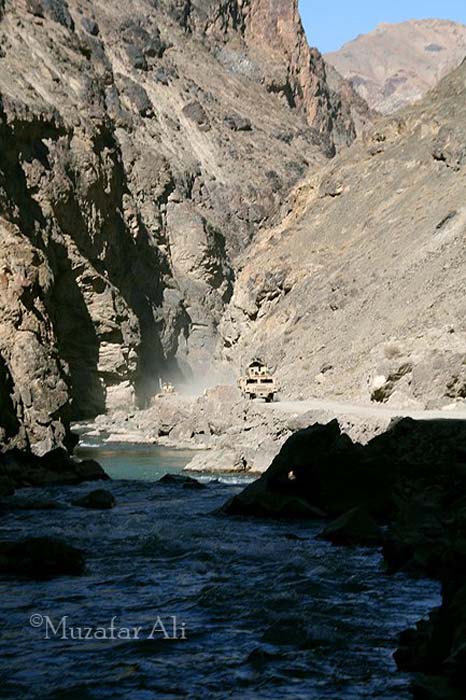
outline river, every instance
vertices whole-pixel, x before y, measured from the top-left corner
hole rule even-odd
[[[242,488],[241,477],[203,477],[205,489],[184,488],[182,484],[157,484],[161,474],[180,472],[191,454],[144,446],[108,446],[83,448],[80,455],[97,457],[114,479],[104,486],[113,492],[118,504],[112,511],[86,511],[69,505],[70,500],[95,488],[87,483],[75,488],[50,487],[21,495],[60,501],[61,510],[8,512],[1,519],[1,540],[38,535],[60,536],[86,551],[87,575],[37,582],[0,578],[0,698],[7,700],[142,700],[187,698],[191,700],[356,700],[369,699],[400,700],[409,699],[409,675],[398,673],[392,658],[399,632],[423,616],[440,601],[438,585],[429,581],[384,575],[381,557],[377,552],[356,548],[337,548],[314,538],[322,525],[306,522],[274,522],[227,517],[217,512],[221,505]]]

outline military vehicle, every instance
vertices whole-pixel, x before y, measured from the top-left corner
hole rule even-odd
[[[246,367],[245,376],[240,378],[238,384],[243,396],[252,400],[256,398],[264,398],[267,403],[273,401],[276,393],[278,390],[276,382],[272,374],[266,364],[259,359],[255,359]]]
[[[175,393],[175,387],[169,382],[165,382],[161,380],[159,380],[160,389],[160,393],[163,394],[171,394]]]

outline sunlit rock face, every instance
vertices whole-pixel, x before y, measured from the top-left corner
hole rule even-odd
[[[280,382],[282,396],[292,400],[332,397],[341,401],[407,410],[430,408],[463,408],[466,395],[465,347],[466,337],[464,288],[466,273],[466,256],[462,243],[466,217],[464,202],[466,61],[461,64],[419,103],[394,116],[381,119],[373,129],[295,188],[272,227],[263,227],[240,262],[233,295],[221,325],[225,356],[239,365],[253,354],[266,358]]]
[[[130,1],[124,4],[99,0],[7,0],[1,3],[0,96],[0,282],[2,286],[0,326],[1,447],[16,445],[41,452],[66,440],[69,420],[146,403],[158,388],[160,377],[185,382],[207,375],[218,351],[219,326],[234,290],[238,257],[278,210],[286,194],[309,170],[314,171],[342,144],[352,141],[355,131],[351,116],[338,95],[328,87],[321,56],[307,47],[295,3],[244,2]]]
[[[459,66],[466,55],[466,25],[446,20],[427,19],[408,21],[396,24],[381,23],[373,32],[362,35],[344,45],[340,50],[327,54],[324,59],[350,81],[359,95],[374,109],[384,114],[389,114],[420,99],[450,71]]]

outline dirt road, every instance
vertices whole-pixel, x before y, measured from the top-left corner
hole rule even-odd
[[[335,417],[353,415],[365,418],[385,418],[389,419],[397,417],[411,417],[418,420],[436,420],[440,419],[457,420],[466,420],[466,407],[462,409],[426,410],[398,409],[375,405],[361,405],[321,399],[310,399],[301,401],[281,401],[267,405],[273,410],[301,415],[311,411],[324,411],[334,415]]]

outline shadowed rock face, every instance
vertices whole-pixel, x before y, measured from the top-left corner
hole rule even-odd
[[[309,168],[316,169],[339,144],[351,142],[355,133],[351,112],[328,86],[321,57],[307,47],[295,3],[131,1],[123,5],[105,1],[6,0],[0,22],[0,237],[0,384],[5,390],[0,408],[3,447],[28,447],[40,454],[65,441],[69,419],[95,415],[109,409],[144,403],[153,393],[160,376],[186,380],[208,370],[216,347],[220,320],[232,295],[238,255],[251,243],[257,229],[274,215],[285,194]]]
[[[416,496],[443,484],[446,495],[458,489],[458,498],[466,492],[466,423],[461,421],[417,421],[406,418],[394,421],[388,431],[374,438],[365,445],[355,443],[342,431],[336,420],[324,425],[317,423],[306,429],[297,432],[289,438],[262,477],[246,487],[242,493],[232,499],[225,507],[227,513],[274,517],[278,514],[301,518],[304,505],[309,506],[309,516],[339,516],[358,508],[363,508],[374,517],[385,520],[401,513],[400,503],[415,503]],[[299,505],[295,514],[289,500],[294,498]]]
[[[68,401],[68,385],[64,365],[57,353],[56,336],[46,310],[52,284],[52,273],[44,255],[32,245],[27,236],[23,235],[18,227],[3,220],[0,224],[1,247],[0,252],[0,382],[2,393],[0,401],[1,437],[4,446],[25,448],[34,443],[38,452],[43,453],[51,449],[56,443],[66,443],[67,437],[65,426],[70,416]],[[17,383],[14,377],[20,377],[21,381]]]
[[[280,92],[286,97],[290,105],[304,111],[309,124],[328,140],[329,148],[352,143],[356,134],[356,128],[351,109],[358,103],[359,112],[365,127],[370,121],[370,115],[366,105],[358,102],[354,95],[343,90],[334,91],[327,80],[325,64],[318,50],[309,48],[300,19],[297,1],[284,3],[279,0],[257,0],[251,2],[246,25],[245,37],[253,52],[262,55],[267,65],[275,66],[275,76],[273,70],[268,71],[273,77],[268,79],[267,86],[269,90]]]
[[[415,680],[415,698],[461,698],[465,688],[466,596],[466,421],[416,421],[405,419],[394,422],[387,432],[376,437],[364,446],[352,442],[335,421],[326,425],[316,424],[291,436],[263,476],[225,504],[224,511],[231,515],[282,518],[317,518],[338,516],[336,520],[326,526],[320,536],[336,544],[358,544],[368,546],[382,546],[389,572],[403,571],[440,580],[443,585],[443,604],[428,618],[400,636],[400,647],[395,655],[398,666],[406,671],[423,673],[425,677]],[[378,524],[387,526],[384,533]]]

